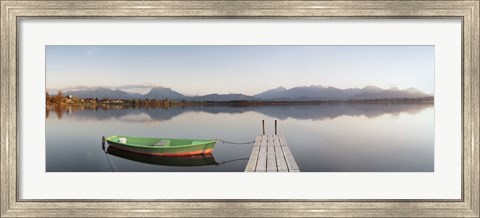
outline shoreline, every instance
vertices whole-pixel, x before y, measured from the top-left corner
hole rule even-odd
[[[47,102],[46,107],[82,106],[107,106],[132,107],[165,108],[178,107],[201,106],[230,106],[234,107],[238,106],[242,107],[269,106],[307,105],[338,104],[410,104],[408,103],[416,104],[420,103],[425,104],[434,104],[434,97],[424,97],[420,98],[404,98],[382,99],[349,100],[327,100],[305,101],[252,101],[248,100],[222,101],[178,101],[163,99],[165,100],[143,100],[135,99],[137,100],[117,99],[113,100],[107,99],[97,100],[99,99],[74,99],[76,98],[67,99],[59,103]]]

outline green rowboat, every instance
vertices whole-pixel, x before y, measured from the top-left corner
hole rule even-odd
[[[142,137],[122,136],[110,136],[105,139],[109,146],[126,151],[131,152],[150,155],[165,156],[182,156],[202,154],[210,154],[213,150],[217,140],[206,140],[184,139],[160,138],[146,138]]]

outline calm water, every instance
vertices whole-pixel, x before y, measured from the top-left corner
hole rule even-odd
[[[106,154],[102,148],[101,137],[111,135],[125,135],[155,137],[212,139],[221,139],[236,142],[251,142],[261,131],[261,120],[265,120],[267,133],[273,133],[273,122],[277,118],[279,131],[285,135],[293,155],[302,172],[401,172],[434,171],[434,104],[417,103],[395,104],[367,104],[361,103],[349,104],[339,103],[330,104],[297,106],[227,107],[193,107],[161,109],[137,108],[71,108],[47,110],[46,127],[46,169],[50,172],[107,172],[111,171],[130,172],[145,171],[174,172],[241,172],[245,169],[253,144],[238,145],[218,142],[212,155],[181,158],[164,158],[135,155],[108,148]]]

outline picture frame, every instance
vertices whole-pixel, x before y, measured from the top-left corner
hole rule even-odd
[[[31,216],[36,217],[62,217],[71,216],[94,217],[121,216],[135,217],[176,216],[186,217],[193,216],[221,217],[232,216],[254,217],[289,216],[309,217],[314,216],[330,216],[406,217],[417,216],[440,217],[476,217],[480,216],[479,145],[480,98],[479,49],[479,1],[308,1],[83,1],[19,1],[1,0],[1,91],[0,137],[1,177],[1,217]],[[462,181],[462,200],[295,200],[291,199],[277,200],[94,200],[19,200],[18,169],[18,160],[21,156],[18,141],[19,130],[18,125],[19,112],[18,97],[19,78],[18,69],[18,20],[29,17],[102,18],[168,17],[191,18],[273,18],[277,17],[300,18],[322,17],[327,18],[433,18],[438,19],[456,17],[462,19]]]

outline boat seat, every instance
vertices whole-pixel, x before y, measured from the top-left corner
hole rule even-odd
[[[154,146],[166,146],[170,144],[170,141],[168,140],[160,140],[160,141],[153,145]]]

